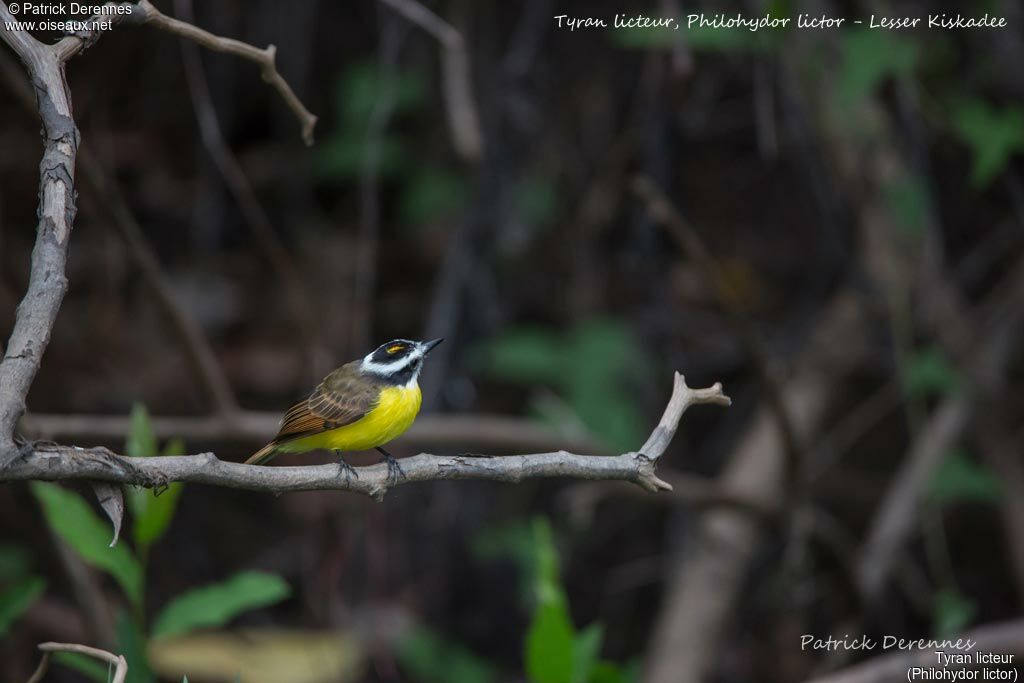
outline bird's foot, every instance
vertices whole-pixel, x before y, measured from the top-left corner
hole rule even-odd
[[[353,467],[343,459],[339,458],[338,464],[339,466],[339,475],[344,474],[347,483],[353,478],[358,479],[359,475]]]
[[[387,481],[389,486],[394,486],[402,479],[406,478],[405,472],[397,461],[389,452],[379,446],[376,450],[382,454],[386,460],[388,472],[388,477]]]

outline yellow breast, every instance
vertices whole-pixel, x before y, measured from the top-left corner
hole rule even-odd
[[[355,451],[366,450],[381,446],[400,436],[411,426],[419,411],[422,399],[421,391],[416,383],[411,386],[387,387],[383,389],[376,407],[359,420],[348,425],[283,444],[280,450],[294,452],[302,452],[319,449],[343,451]]]

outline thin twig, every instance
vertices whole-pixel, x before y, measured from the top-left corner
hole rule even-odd
[[[154,458],[126,458],[102,448],[86,449],[56,445],[36,444],[0,473],[0,481],[35,480],[79,480],[104,481],[154,487],[177,481],[192,482],[260,491],[345,490],[366,494],[379,499],[392,487],[385,464],[355,468],[355,476],[349,476],[336,465],[293,467],[261,467],[221,461],[212,453]],[[676,432],[681,415],[693,404],[730,405],[719,383],[704,389],[688,388],[682,375],[676,373],[673,393],[660,422],[640,451],[613,456],[582,455],[561,451],[523,455],[484,457],[473,455],[443,456],[424,453],[402,460],[404,475],[398,483],[452,479],[484,479],[509,482],[538,477],[571,477],[600,480],[623,480],[635,483],[652,492],[672,489],[671,485],[656,476],[655,465]]]
[[[115,655],[107,651],[79,644],[48,642],[38,645],[40,650],[44,652],[44,660],[47,654],[54,652],[70,652],[85,655],[105,662],[114,666],[115,670],[110,683],[124,683],[128,672],[128,665],[124,655]],[[35,673],[30,682],[37,680]]]
[[[211,50],[240,57],[259,65],[262,78],[275,89],[299,121],[303,140],[308,146],[313,144],[314,127],[318,119],[304,105],[278,71],[275,63],[276,47],[272,44],[263,50],[241,41],[215,35],[193,25],[164,15],[147,0],[140,0],[129,17],[121,19],[150,24],[162,30],[188,39]],[[86,45],[81,38],[73,36],[61,40],[53,47],[61,62],[78,53]]]
[[[747,353],[757,373],[769,404],[776,416],[787,448],[787,481],[794,486],[804,474],[804,468],[809,463],[808,448],[794,427],[794,422],[782,397],[781,382],[774,376],[768,352],[750,321],[738,309],[738,297],[700,235],[679,212],[667,197],[649,177],[640,176],[634,179],[633,188],[636,195],[645,203],[647,211],[658,224],[662,225],[677,245],[699,268],[707,281],[715,285],[714,290],[721,306],[725,310],[729,324]]]
[[[380,0],[410,21],[419,26],[438,41],[442,48],[443,89],[450,132],[455,149],[463,159],[470,163],[477,163],[482,156],[484,143],[477,109],[472,90],[470,63],[464,39],[460,32],[430,10],[414,0]]]
[[[193,43],[182,41],[181,48],[186,81],[203,144],[222,177],[241,212],[243,219],[255,238],[255,243],[273,269],[277,280],[283,288],[294,318],[301,330],[301,337],[307,341],[310,364],[315,372],[325,371],[329,356],[321,341],[321,331],[309,296],[298,269],[252,186],[244,170],[223,136],[199,51]],[[187,22],[193,21],[192,1],[178,0],[176,4],[177,13]]]

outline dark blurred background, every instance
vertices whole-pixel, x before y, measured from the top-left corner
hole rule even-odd
[[[133,679],[244,681],[570,681],[764,681],[800,680],[881,653],[801,649],[801,634],[941,637],[1020,615],[1024,591],[1024,492],[1021,315],[1024,304],[1024,107],[1024,18],[1016,0],[977,3],[969,12],[1007,17],[1006,29],[868,29],[868,18],[950,12],[940,2],[612,2],[428,3],[465,40],[443,43],[382,2],[176,1],[157,5],[214,33],[276,48],[279,70],[319,120],[313,147],[303,146],[295,117],[249,62],[203,50],[149,26],[119,26],[67,66],[82,147],[67,296],[30,399],[25,435],[150,455],[166,447],[242,460],[274,433],[273,419],[330,369],[391,338],[447,338],[424,372],[424,427],[393,444],[393,453],[518,452],[566,446],[606,454],[637,449],[657,422],[678,369],[693,387],[723,381],[733,407],[692,407],[657,471],[677,490],[650,496],[629,484],[441,482],[399,487],[381,503],[344,493],[260,494],[190,485],[175,491],[177,512],[153,548],[134,540],[144,571],[145,599],[130,606],[115,580],[75,555],[25,485],[6,485],[0,498],[0,588],[35,586],[34,599],[0,639],[0,679],[27,680],[41,640],[65,640],[134,652]],[[26,283],[34,232],[40,148],[38,115],[20,99],[26,80],[12,52],[3,48],[0,78],[0,335],[5,341]],[[150,629],[162,606],[188,591],[253,568],[282,577],[287,595],[217,626],[162,640]],[[555,17],[678,16],[699,12],[847,17],[845,26],[826,30],[559,28]],[[508,433],[483,435],[474,418],[507,417]],[[69,666],[54,666],[50,680],[85,680]],[[236,403],[258,426],[244,430],[231,421]],[[329,455],[283,456],[282,463],[328,462]],[[126,418],[103,433],[94,416]],[[439,414],[466,418],[427,429]]]

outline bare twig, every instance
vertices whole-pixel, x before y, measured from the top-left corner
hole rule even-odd
[[[184,481],[261,491],[346,490],[381,498],[391,486],[385,464],[355,468],[357,476],[349,477],[335,465],[296,467],[259,467],[221,461],[211,453],[187,456],[134,459],[116,455],[103,448],[86,449],[54,445],[36,444],[0,474],[0,481],[33,480],[85,480],[123,483],[153,487],[173,481]],[[687,386],[682,375],[676,373],[673,393],[660,422],[640,451],[613,456],[580,455],[565,451],[492,457],[421,454],[402,460],[405,475],[399,483],[451,479],[485,479],[508,482],[538,477],[576,477],[586,479],[624,480],[635,483],[652,492],[671,490],[672,486],[655,475],[655,464],[674,436],[680,417],[691,404],[730,405],[719,383],[704,389],[694,389]]]
[[[197,43],[208,49],[240,57],[256,63],[259,67],[261,76],[282,98],[295,115],[302,129],[302,139],[307,144],[313,144],[313,128],[316,124],[316,118],[305,106],[279,72],[274,62],[278,48],[268,44],[264,50],[241,41],[214,35],[209,32],[166,15],[158,9],[148,0],[139,0],[129,15],[113,15],[109,17],[141,24],[151,24],[157,28]],[[78,36],[69,36],[52,46],[60,62],[66,61],[89,45],[89,41]]]
[[[483,138],[480,121],[472,91],[470,64],[463,36],[454,28],[430,10],[414,0],[379,0],[418,26],[437,40],[442,49],[443,86],[450,133],[456,150],[465,161],[476,164],[483,154]]]
[[[128,670],[128,665],[124,655],[115,655],[107,651],[79,644],[47,642],[39,645],[39,649],[44,653],[43,661],[29,682],[41,680],[45,670],[45,665],[48,655],[53,652],[68,652],[80,654],[100,660],[116,667],[110,683],[124,683]]]
[[[770,407],[774,412],[787,448],[787,481],[795,485],[809,461],[807,446],[796,431],[782,396],[781,383],[773,374],[768,352],[750,321],[738,309],[739,298],[730,284],[722,275],[722,271],[701,236],[679,212],[667,197],[648,176],[638,176],[633,180],[633,191],[644,202],[651,217],[664,228],[682,251],[693,260],[709,283],[713,283],[716,296],[727,315],[727,319],[757,372]]]
[[[308,342],[311,365],[315,372],[326,372],[328,354],[321,342],[321,331],[309,296],[293,260],[252,186],[244,170],[224,138],[217,116],[206,75],[199,52],[194,44],[182,40],[181,48],[186,80],[203,144],[222,177],[255,239],[256,244],[273,269],[277,280],[283,288],[293,315],[302,332],[301,336]],[[194,18],[191,0],[177,0],[176,5],[177,13],[188,23]]]

